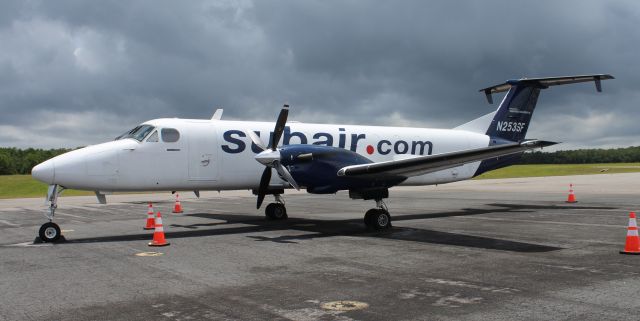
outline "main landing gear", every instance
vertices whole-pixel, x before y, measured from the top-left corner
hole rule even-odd
[[[387,229],[392,227],[391,222],[391,217],[389,213],[388,209],[386,205],[382,199],[376,199],[376,208],[371,209],[367,211],[364,217],[364,223],[368,229],[381,230]]]
[[[376,204],[376,208],[371,209],[367,211],[364,217],[364,222],[367,229],[378,230],[383,230],[391,228],[391,217],[387,207],[383,200],[384,199],[389,197],[388,188],[380,187],[381,188],[376,188],[357,190],[349,190],[349,197],[352,199],[375,200]]]
[[[65,188],[58,185],[50,185],[48,189],[47,200],[49,204],[49,211],[44,215],[49,221],[41,226],[39,230],[39,236],[41,241],[46,242],[55,242],[59,240],[62,236],[60,227],[55,223],[53,221],[54,216],[57,205],[57,201],[58,197],[62,192]]]
[[[277,202],[268,204],[265,210],[265,214],[268,220],[282,220],[288,218],[287,214],[284,200],[280,194],[273,194]]]

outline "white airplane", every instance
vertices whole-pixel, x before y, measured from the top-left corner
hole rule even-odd
[[[481,90],[492,104],[492,94],[508,91],[497,110],[453,129],[437,129],[321,124],[287,123],[288,105],[284,105],[275,124],[267,122],[221,120],[222,110],[217,110],[211,120],[181,119],[158,119],[147,121],[109,142],[74,150],[41,163],[32,169],[32,177],[49,185],[47,199],[49,209],[46,215],[49,221],[40,228],[39,235],[42,241],[53,242],[61,237],[60,227],[53,222],[58,196],[66,188],[95,191],[99,203],[106,203],[106,193],[131,191],[194,191],[198,197],[201,190],[252,190],[257,196],[257,209],[267,195],[274,195],[275,201],[266,207],[267,219],[286,219],[287,214],[282,194],[289,188],[302,189],[315,194],[331,194],[347,189],[352,199],[376,200],[376,207],[366,212],[363,223],[370,229],[385,229],[391,226],[391,217],[383,199],[388,198],[388,188],[399,185],[425,185],[440,184],[469,179],[482,173],[516,163],[524,151],[556,144],[548,141],[524,139],[541,89],[557,85],[594,81],[597,91],[601,91],[601,80],[614,79],[610,74],[595,74],[578,76],[511,80]]]

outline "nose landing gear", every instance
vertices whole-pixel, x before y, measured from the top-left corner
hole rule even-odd
[[[57,201],[58,197],[64,189],[64,187],[57,185],[50,185],[48,189],[47,197],[47,201],[49,204],[49,210],[45,213],[45,217],[50,221],[41,226],[39,230],[39,236],[41,241],[46,242],[55,242],[59,240],[62,236],[60,228],[57,224],[53,222],[54,215],[57,208]]]

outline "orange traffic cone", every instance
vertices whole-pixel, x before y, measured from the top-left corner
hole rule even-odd
[[[577,202],[573,189],[573,184],[570,184],[570,188],[568,198],[566,202],[569,203],[577,203]]]
[[[628,230],[626,238],[625,249],[619,253],[623,254],[627,254],[640,255],[640,239],[638,233],[638,229],[636,220],[636,216],[635,212],[630,212],[629,217]]]
[[[157,246],[155,247],[163,246],[167,246],[171,243],[166,242],[164,232],[162,220],[160,211],[159,213],[158,211],[156,218],[155,230],[154,233],[152,242],[148,243],[149,246]]]
[[[154,213],[153,207],[151,202],[149,202],[147,215],[148,215],[146,223],[146,226],[143,228],[146,230],[150,230],[155,228],[155,224]]]
[[[179,194],[177,192],[176,194],[176,199],[174,209],[173,208],[173,213],[181,213],[183,212],[179,198]]]

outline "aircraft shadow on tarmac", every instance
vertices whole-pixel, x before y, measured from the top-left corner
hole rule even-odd
[[[188,225],[170,224],[171,231],[165,232],[166,238],[171,239],[240,234],[248,234],[269,231],[300,231],[309,233],[273,237],[250,235],[246,236],[257,241],[266,241],[280,243],[291,243],[318,238],[341,236],[347,236],[368,237],[457,246],[519,252],[547,252],[563,249],[558,247],[499,239],[424,229],[397,227],[382,231],[371,231],[365,229],[362,219],[328,220],[293,218],[280,221],[270,221],[255,215],[233,214],[195,213],[184,215],[195,217],[217,220],[219,222],[192,224]],[[463,209],[456,211],[419,214],[397,215],[392,216],[394,222],[413,220],[475,215],[494,213],[524,213],[545,208],[556,209],[567,208],[567,206],[552,206],[542,207],[538,205],[503,204],[486,204],[495,208],[483,209]],[[151,233],[147,233],[66,240],[63,244],[84,243],[133,241],[150,240]],[[234,224],[242,224],[242,226],[228,226]],[[186,229],[178,231],[174,229]]]

